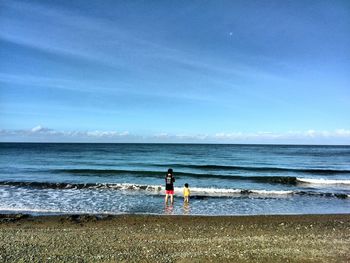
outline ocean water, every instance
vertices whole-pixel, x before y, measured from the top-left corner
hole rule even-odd
[[[350,213],[350,146],[299,146],[277,145],[222,145],[174,144],[66,144],[44,143],[0,143],[0,213],[64,214],[71,213],[122,214],[126,213],[212,215],[293,214],[313,214]],[[164,178],[168,168],[172,168],[176,179],[175,186],[175,202],[173,206],[164,206]],[[191,197],[189,205],[183,203],[182,190],[185,183],[190,185]]]

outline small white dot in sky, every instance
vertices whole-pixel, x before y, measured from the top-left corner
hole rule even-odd
[[[234,34],[231,32],[229,32],[229,35],[232,36]]]

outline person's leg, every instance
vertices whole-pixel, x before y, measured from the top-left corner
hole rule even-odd
[[[173,194],[170,195],[171,200],[171,204],[173,204],[174,200]]]
[[[165,204],[168,204],[168,194],[166,194],[165,199]]]

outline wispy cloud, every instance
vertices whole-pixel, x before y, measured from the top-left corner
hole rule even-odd
[[[341,51],[347,42],[344,16],[328,16],[330,24],[320,26],[318,12],[310,14],[301,2],[288,6],[278,4],[262,10],[256,17],[256,11],[260,4],[254,3],[248,8],[238,1],[224,1],[223,5],[214,8],[212,3],[193,3],[189,5],[177,2],[173,7],[180,12],[170,12],[169,5],[155,3],[152,7],[142,2],[133,3],[118,1],[103,3],[96,1],[89,3],[31,1],[13,0],[0,2],[0,44],[2,49],[0,63],[1,101],[1,118],[2,128],[22,128],[37,122],[67,130],[74,129],[91,129],[86,131],[69,132],[47,131],[29,133],[33,140],[64,138],[91,138],[123,140],[135,139],[156,141],[241,142],[321,142],[330,143],[348,139],[346,132],[334,131],[338,127],[349,129],[346,113],[350,110],[347,102],[348,92],[347,61]],[[190,134],[161,134],[138,136],[131,133],[127,137],[117,136],[121,131],[106,131],[94,132],[93,128],[111,129],[116,126],[137,131],[160,131],[174,124],[173,132],[182,131]],[[326,15],[329,11],[317,5],[304,5],[309,8],[319,7]],[[307,131],[309,126],[330,131]],[[240,131],[258,131],[265,129],[273,131],[248,133]],[[331,26],[339,23],[343,25],[336,30]],[[333,63],[323,63],[328,58],[334,58]],[[16,132],[26,141],[27,135]],[[289,128],[302,131],[288,133]],[[318,34],[312,34],[314,28],[319,28]],[[343,11],[344,4],[336,4]],[[281,19],[282,24],[273,25]],[[299,69],[294,69],[296,61]],[[78,135],[69,137],[70,133]]]
[[[144,70],[144,63],[154,64],[155,61],[162,61],[184,69],[190,67],[192,72],[206,75],[208,71],[214,74],[235,75],[252,78],[283,80],[280,76],[238,61],[232,61],[219,59],[209,55],[196,55],[190,47],[184,47],[180,48],[159,42],[152,37],[140,36],[135,32],[128,30],[109,20],[81,15],[66,9],[50,7],[44,4],[40,4],[12,1],[5,4],[4,10],[8,9],[17,13],[17,17],[3,17],[0,26],[0,37],[9,41],[57,54],[73,56],[79,59],[85,59],[118,67],[126,67],[125,58],[130,63],[134,62],[132,66],[134,70],[139,66],[139,70]],[[24,25],[29,21],[33,25],[29,28]],[[271,58],[269,58],[269,63],[274,63]],[[35,19],[31,16],[35,15]],[[261,57],[256,59],[261,60]]]
[[[0,37],[9,41],[39,49],[56,54],[67,55],[96,62],[108,64],[111,66],[121,66],[110,54],[111,47],[119,49],[121,43],[132,45],[129,33],[120,29],[104,20],[84,16],[73,13],[69,10],[49,7],[44,4],[40,4],[12,1],[5,4],[4,10],[9,10],[16,13],[16,17],[7,16],[1,18],[0,30]],[[118,39],[119,45],[115,42],[110,46],[112,38]],[[28,22],[32,25],[29,28],[24,25]]]
[[[350,130],[340,129],[332,131],[318,131],[314,130],[300,131],[290,131],[285,133],[263,132],[255,132],[250,133],[238,132],[226,133],[222,132],[214,134],[173,134],[165,132],[147,135],[132,134],[128,131],[118,131],[114,130],[106,131],[99,130],[85,131],[60,131],[48,128],[38,125],[31,129],[23,130],[0,130],[0,141],[20,141],[29,142],[33,141],[42,142],[136,142],[145,143],[149,142],[156,143],[258,143],[287,144],[350,144]]]
[[[19,85],[41,87],[47,88],[51,88],[67,90],[77,90],[79,85],[81,85],[79,82],[67,79],[53,78],[46,77],[27,74],[23,75],[24,74],[11,74],[1,73],[0,71],[0,82]],[[81,91],[87,91],[86,87],[80,90],[83,90]]]
[[[187,45],[179,47],[171,41],[167,41],[145,34],[138,34],[137,29],[131,30],[126,28],[112,20],[99,17],[80,14],[68,9],[50,6],[44,3],[39,4],[25,2],[11,1],[4,4],[4,11],[13,12],[16,16],[2,16],[0,26],[0,38],[57,55],[71,56],[76,60],[87,60],[95,66],[101,64],[127,72],[138,78],[128,79],[125,84],[120,78],[113,79],[114,87],[110,87],[101,81],[96,85],[90,81],[83,80],[79,83],[69,80],[31,76],[0,76],[0,79],[29,85],[32,83],[37,86],[65,90],[74,90],[84,92],[92,92],[96,90],[100,93],[105,94],[119,92],[132,95],[147,97],[175,98],[186,101],[198,101],[211,104],[220,102],[224,105],[232,105],[224,99],[234,90],[246,97],[271,100],[269,96],[260,95],[255,92],[250,92],[249,86],[235,85],[237,76],[251,80],[258,80],[285,81],[279,76],[260,68],[254,67],[245,63],[240,59],[233,61],[224,57],[219,57],[208,53],[198,54],[194,48]],[[169,74],[171,79],[173,74],[177,74],[179,84],[176,90],[167,82],[173,80],[162,77]],[[210,93],[215,87],[218,99]],[[272,102],[279,101],[275,97]],[[26,23],[32,26],[26,27]]]

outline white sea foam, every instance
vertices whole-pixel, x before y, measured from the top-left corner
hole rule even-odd
[[[234,196],[244,194],[263,195],[263,196],[270,195],[268,196],[275,195],[288,195],[293,194],[293,191],[277,190],[266,190],[244,189],[215,188],[195,187],[190,187],[191,195],[194,196],[209,196],[207,197]],[[109,184],[105,187],[112,188],[121,190],[146,191],[151,193],[160,194],[158,193],[164,194],[165,190],[165,187],[160,185],[144,185],[125,183],[120,184]],[[175,187],[173,192],[177,195],[182,195],[183,189],[179,187]]]
[[[118,184],[100,184],[95,187],[98,188],[102,186],[102,187],[113,188],[121,190],[138,190],[153,191],[157,192],[162,190],[162,186],[154,185],[145,185],[126,183],[120,183]]]
[[[297,178],[297,181],[305,183],[313,184],[324,185],[337,185],[341,184],[350,185],[350,180],[344,180],[320,179],[302,178]]]
[[[120,212],[100,211],[94,211],[74,210],[67,210],[47,209],[43,209],[29,208],[31,207],[25,208],[3,207],[0,207],[0,213],[3,212],[11,212],[24,213],[53,214],[90,214],[105,215],[103,214],[110,215],[114,215],[125,214],[125,212]]]
[[[190,189],[192,196],[203,196],[214,197],[219,196],[217,197],[224,196],[235,196],[244,194],[261,195],[288,195],[293,194],[293,191],[277,190],[267,190],[245,189],[216,188],[192,187]],[[151,193],[158,194],[164,194],[165,190],[165,186],[155,185],[146,185],[130,184],[127,183],[123,184],[108,184],[107,188],[113,188],[121,190],[147,191]],[[175,195],[182,195],[183,189],[179,187],[175,187],[174,190]]]
[[[286,195],[293,194],[293,191],[275,190],[262,190],[248,189],[250,190],[242,189],[237,189],[215,188],[199,188],[193,187],[195,188],[190,188],[192,197],[198,195],[203,196],[235,196],[243,194],[262,195],[266,196],[267,195]],[[181,194],[182,192],[182,188],[175,188],[175,193],[177,194]]]
[[[229,196],[234,195],[241,194],[242,190],[240,189],[233,189],[207,188],[202,188],[192,187],[191,189],[190,187],[191,195],[193,196],[197,195],[206,196]],[[183,188],[175,188],[175,194],[182,194]]]
[[[25,212],[42,213],[61,213],[65,211],[50,209],[41,209],[29,208],[25,208],[7,207],[0,207],[0,211],[4,211]]]
[[[289,195],[294,193],[293,191],[279,190],[269,190],[271,191],[265,190],[250,190],[254,193],[264,195]]]
[[[147,194],[148,195],[165,195],[165,187],[161,185],[134,184],[130,183],[99,183],[95,184],[70,184],[69,186],[53,184],[48,184],[48,188],[43,188],[50,192],[50,196],[54,196],[56,194],[60,195],[63,190],[65,194],[76,195],[76,191],[80,191],[82,193],[88,190],[107,189],[122,191],[129,195]],[[281,190],[249,189],[218,188],[210,187],[191,187],[191,196],[195,197],[238,197],[242,196],[273,197],[285,197],[296,194],[297,195],[304,195],[309,193],[303,191]],[[319,179],[297,178],[300,182],[312,184],[345,184],[350,185],[350,180],[331,180]],[[175,187],[175,195],[182,196],[183,188],[181,187]],[[4,197],[8,196],[6,188],[6,184],[2,192],[0,187],[0,196]],[[317,193],[321,196],[325,195],[328,196],[332,196],[332,193]],[[26,192],[26,188],[19,188],[17,192],[21,190]],[[346,192],[345,194],[341,194],[338,196],[349,196]],[[310,193],[310,195],[315,195],[315,193]],[[58,185],[58,191],[55,190]],[[70,198],[66,199],[70,201]],[[56,212],[62,212],[61,210]]]

